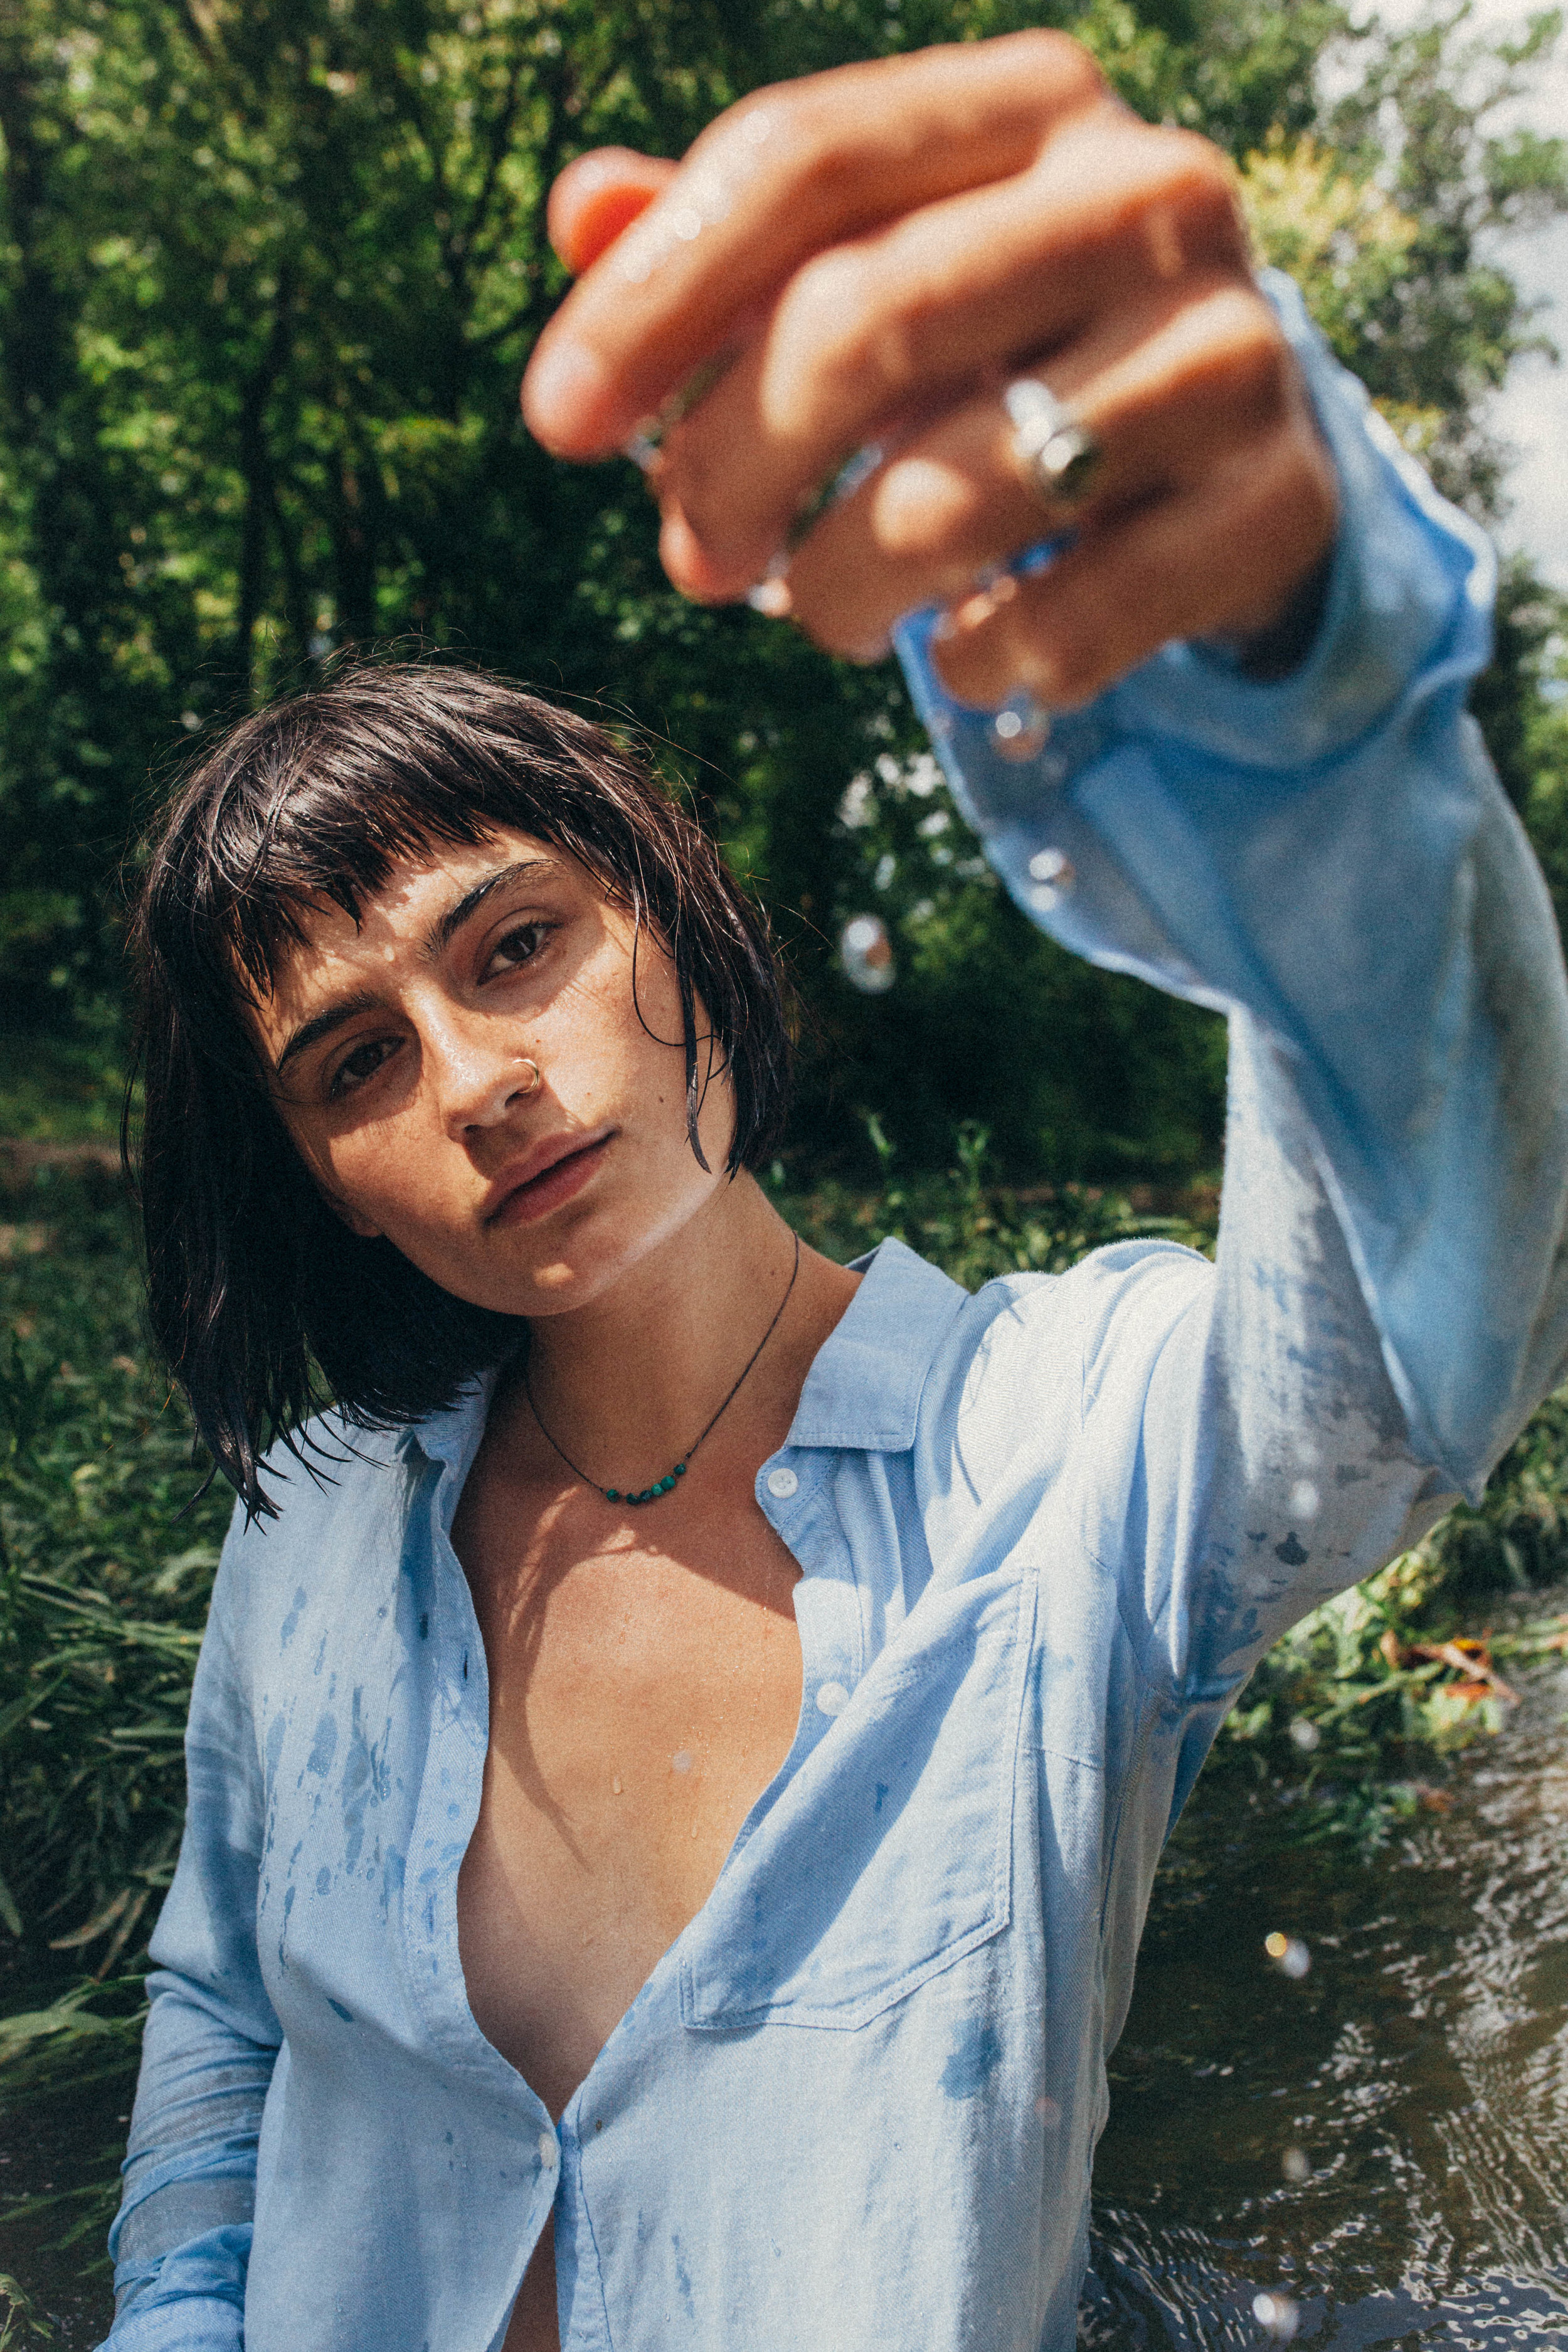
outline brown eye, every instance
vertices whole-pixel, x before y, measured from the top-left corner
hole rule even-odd
[[[330,1099],[338,1099],[368,1081],[397,1048],[398,1040],[392,1038],[369,1040],[353,1050],[338,1066],[332,1076],[328,1091]]]
[[[516,926],[497,941],[487,962],[485,976],[517,969],[536,959],[554,926],[537,919]]]

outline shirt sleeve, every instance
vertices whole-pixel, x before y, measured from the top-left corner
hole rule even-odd
[[[1115,1252],[1084,1280],[1086,1391],[1104,1427],[1138,1433],[1113,1460],[1091,1447],[1104,1543],[1144,1566],[1143,1648],[1164,1689],[1176,1675],[1191,1706],[1222,1705],[1269,1640],[1328,1593],[1364,1576],[1460,1492],[1473,1497],[1537,1401],[1563,1377],[1568,1317],[1563,1266],[1568,1135],[1568,994],[1549,896],[1464,706],[1468,683],[1488,656],[1494,566],[1487,540],[1433,490],[1316,334],[1290,282],[1271,274],[1265,286],[1300,359],[1342,486],[1342,521],[1320,632],[1302,666],[1278,683],[1257,682],[1216,651],[1173,644],[1033,750],[944,695],[928,657],[931,614],[904,624],[900,646],[913,693],[959,800],[1017,903],[1069,949],[1229,1014],[1232,1087],[1217,1269],[1164,1252],[1123,1264]]]
[[[122,2200],[109,2240],[115,2264],[116,2318],[106,2344],[116,2352],[240,2352],[261,2115],[282,2033],[262,1983],[255,1938],[263,1821],[263,1790],[251,1708],[237,1665],[230,1621],[242,1528],[238,1513],[225,1549],[195,1682],[186,1737],[187,1813],[175,1877],[152,1943],[151,2003],[123,2177]]]

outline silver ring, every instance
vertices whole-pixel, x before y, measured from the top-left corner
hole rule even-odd
[[[518,1066],[531,1071],[531,1077],[526,1085],[520,1085],[515,1093],[526,1098],[537,1091],[542,1082],[542,1073],[536,1062],[530,1057],[519,1057]]]
[[[1088,494],[1102,460],[1101,446],[1069,404],[1060,399],[1038,378],[1023,375],[1007,385],[1002,397],[1012,426],[1012,455],[1016,467],[1027,486],[1047,503],[1058,506],[1079,503]]]
[[[740,345],[731,345],[700,363],[679,387],[668,395],[657,413],[640,421],[625,445],[623,451],[646,475],[654,467],[668,433],[696,409],[729,372],[740,355]]]

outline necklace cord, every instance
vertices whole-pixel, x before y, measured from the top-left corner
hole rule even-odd
[[[784,1292],[761,1340],[719,1407],[680,1458],[680,1474],[731,1403],[772,1338],[793,1293],[799,1272],[801,1246],[798,1232],[795,1236],[795,1253],[791,1276]],[[543,1422],[532,1391],[528,1365],[525,1360],[521,1369],[523,1388],[531,1412],[542,1434],[577,1479],[609,1499],[637,1499],[617,1489],[602,1487],[572,1460]],[[658,1489],[646,1490],[651,1497]]]

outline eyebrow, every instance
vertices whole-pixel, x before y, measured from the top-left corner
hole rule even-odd
[[[483,877],[429,928],[424,945],[424,954],[431,961],[448,946],[457,933],[489,896],[531,872],[559,873],[560,861],[551,858],[531,857],[511,862]]]
[[[359,991],[314,1016],[290,1034],[274,1065],[274,1076],[280,1076],[289,1061],[361,1013],[376,1010],[381,1002],[371,991]]]
[[[530,873],[561,871],[559,860],[535,857],[513,861],[484,877],[429,927],[421,948],[426,960],[433,960],[441,953],[468,920],[490,896]],[[274,1076],[280,1076],[289,1062],[358,1015],[379,1009],[382,1002],[372,991],[361,990],[320,1012],[290,1034],[274,1065]]]

